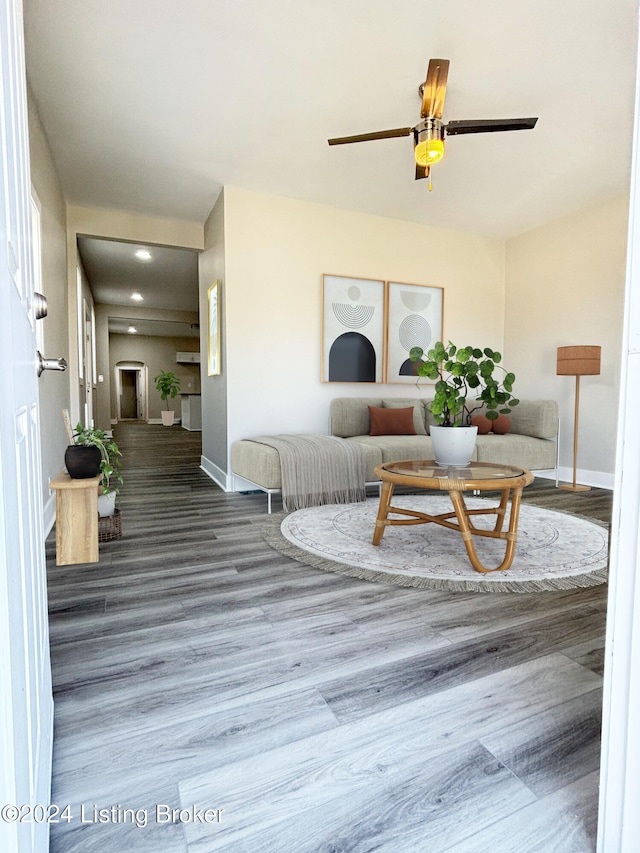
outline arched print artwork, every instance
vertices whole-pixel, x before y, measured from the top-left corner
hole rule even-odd
[[[329,381],[340,381],[351,382],[355,381],[370,382],[376,382],[376,355],[372,344],[364,335],[354,332],[348,332],[339,336],[332,344],[329,355]]]
[[[419,362],[410,362],[409,353],[412,347],[419,346],[426,352],[438,341],[442,340],[443,328],[443,288],[420,285],[388,282],[388,337],[387,350],[388,356],[387,383],[410,383],[415,384]]]
[[[383,381],[384,354],[384,281],[359,279],[342,276],[323,275],[323,357],[322,382],[362,382],[379,383]]]

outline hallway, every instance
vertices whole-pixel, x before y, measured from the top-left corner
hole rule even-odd
[[[113,431],[123,453],[123,539],[101,545],[99,564],[55,567],[55,531],[46,540],[55,712],[53,803],[70,806],[71,821],[51,826],[51,853],[152,853],[250,853],[382,850],[397,853],[473,853],[485,849],[523,853],[584,853],[594,850],[598,787],[599,735],[606,587],[535,595],[451,593],[395,587],[328,574],[294,562],[270,548],[261,537],[267,496],[224,494],[199,468],[201,435],[180,428],[121,423]],[[526,500],[572,509],[608,522],[612,494],[598,489],[578,498],[538,480],[525,494]],[[182,809],[182,824],[167,820],[168,809]]]

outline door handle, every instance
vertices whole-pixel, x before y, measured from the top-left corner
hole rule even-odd
[[[38,350],[37,354],[38,360],[37,374],[39,378],[45,370],[65,371],[67,367],[67,361],[62,357],[55,359],[48,359],[42,356],[42,355]]]

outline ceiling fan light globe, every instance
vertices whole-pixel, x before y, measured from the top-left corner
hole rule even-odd
[[[418,166],[429,166],[441,160],[444,155],[444,141],[437,138],[423,140],[417,143],[414,150],[415,160]]]

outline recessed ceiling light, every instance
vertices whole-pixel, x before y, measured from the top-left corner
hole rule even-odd
[[[137,333],[137,329],[133,326],[129,326],[128,329],[128,333],[133,334]]]
[[[138,292],[133,292],[131,295],[131,299],[135,301],[139,302],[144,300],[144,297]]]
[[[142,261],[150,261],[152,258],[151,254],[148,250],[140,249],[135,252],[135,257]]]

